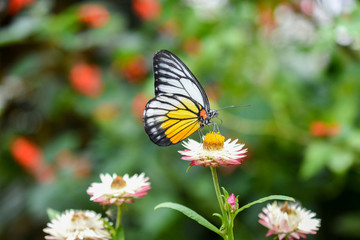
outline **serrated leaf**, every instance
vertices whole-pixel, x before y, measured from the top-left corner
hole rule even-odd
[[[166,202],[159,204],[153,209],[156,210],[159,208],[170,208],[178,211],[182,213],[188,217],[194,220],[200,224],[201,225],[218,234],[221,236],[222,236],[219,229],[203,217],[191,209],[188,208],[180,204],[169,202]]]
[[[282,195],[270,195],[270,196],[258,199],[258,200],[252,202],[245,205],[240,208],[235,212],[234,217],[239,213],[244,210],[256,204],[266,202],[264,201],[277,200],[291,201],[295,202],[295,200],[294,198]]]
[[[51,220],[55,219],[59,214],[60,216],[60,212],[56,210],[49,208],[47,210],[47,214],[50,220]]]

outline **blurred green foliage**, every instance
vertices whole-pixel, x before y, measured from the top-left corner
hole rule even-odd
[[[141,0],[101,1],[8,1],[0,5],[0,226],[0,239],[41,239],[45,235],[42,231],[48,221],[46,213],[47,207],[62,211],[69,208],[104,210],[89,200],[86,190],[91,182],[99,181],[99,173],[131,174],[145,172],[150,178],[152,188],[145,198],[136,200],[125,213],[124,220],[127,239],[218,239],[215,235],[178,213],[163,209],[154,212],[153,207],[161,202],[170,201],[181,203],[195,210],[218,225],[218,219],[210,214],[218,209],[209,169],[195,167],[186,173],[188,163],[181,161],[177,150],[183,149],[180,144],[164,148],[154,145],[144,132],[141,120],[141,113],[146,101],[154,96],[152,69],[152,56],[156,50],[165,49],[172,51],[182,59],[197,77],[209,95],[212,109],[233,105],[252,105],[220,111],[222,134],[227,137],[238,138],[248,146],[249,154],[242,166],[236,169],[220,168],[220,184],[239,197],[240,205],[271,194],[282,194],[294,197],[306,208],[316,212],[322,223],[319,233],[309,239],[360,239],[360,199],[360,115],[359,106],[360,80],[360,7],[356,1],[263,1],[214,0],[205,2],[198,0],[152,0],[143,6]],[[256,206],[239,214],[235,227],[235,234],[243,239],[264,239],[266,231],[257,221],[261,206]],[[95,4],[95,11],[83,16],[80,10],[85,4]],[[22,9],[14,9],[14,2],[25,3]],[[77,64],[84,64],[80,71],[74,70]]]

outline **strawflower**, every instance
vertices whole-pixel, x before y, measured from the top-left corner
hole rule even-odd
[[[191,161],[190,166],[202,165],[205,167],[212,166],[210,167],[223,166],[231,166],[238,165],[242,163],[243,159],[246,155],[247,149],[244,149],[244,144],[237,144],[238,139],[231,141],[231,139],[227,139],[225,142],[225,137],[217,133],[212,132],[206,134],[204,138],[202,144],[194,140],[190,139],[186,142],[183,143],[183,146],[187,149],[178,152],[183,155],[182,160]]]
[[[112,175],[108,174],[100,174],[101,183],[92,183],[90,187],[87,189],[87,193],[91,196],[90,201],[98,202],[103,205],[109,205],[113,204],[120,205],[124,203],[133,203],[135,198],[140,198],[144,197],[149,189],[151,189],[149,179],[144,173],[139,174],[141,175],[136,174],[131,177],[127,174],[122,177],[115,174]]]
[[[103,222],[107,220],[101,218],[101,215],[93,211],[85,210],[87,211],[77,210],[67,210],[66,211],[52,220],[43,231],[49,235],[45,236],[45,239],[50,240],[87,240],[85,239],[101,240],[110,239],[111,237],[109,232],[105,228],[105,223]]]
[[[273,204],[269,204],[263,209],[263,213],[258,214],[260,218],[259,223],[261,224],[269,229],[266,236],[274,235],[278,235],[279,240],[287,238],[290,240],[296,239],[305,238],[307,234],[316,234],[320,226],[320,219],[314,218],[316,214],[310,211],[300,207],[298,204],[288,204],[286,201],[285,204],[279,204],[275,201]]]

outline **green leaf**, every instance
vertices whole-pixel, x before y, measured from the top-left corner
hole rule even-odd
[[[159,204],[153,209],[156,210],[159,208],[170,208],[178,211],[182,213],[188,217],[194,220],[200,224],[201,225],[218,234],[221,236],[222,236],[218,228],[212,224],[203,217],[194,211],[182,205],[175,203],[169,202],[166,202]]]
[[[223,218],[221,214],[217,213],[213,213],[212,215],[220,218],[223,223]]]
[[[235,212],[234,217],[240,212],[252,206],[253,205],[260,203],[262,203],[266,201],[273,200],[278,200],[291,201],[295,202],[295,200],[294,198],[282,195],[269,195],[271,196],[264,197],[252,202],[245,205],[240,208]]]
[[[333,146],[328,143],[324,141],[313,141],[315,142],[311,143],[305,151],[305,156],[300,170],[300,174],[303,179],[308,179],[312,177],[320,171],[325,167],[329,158],[332,154],[333,148]]]
[[[226,200],[229,196],[229,194],[224,187],[221,187],[222,190],[224,194],[224,196],[225,202]]]
[[[352,152],[351,151],[347,151],[339,148],[338,149],[334,149],[334,153],[333,154],[330,158],[330,160],[328,163],[328,167],[334,172],[338,174],[344,174],[352,165],[354,161],[354,156]]]
[[[114,240],[125,240],[125,237],[124,230],[123,226],[120,225],[116,230],[115,235],[113,239]]]
[[[59,211],[49,208],[47,210],[47,214],[50,220],[52,220],[56,218],[60,213]]]

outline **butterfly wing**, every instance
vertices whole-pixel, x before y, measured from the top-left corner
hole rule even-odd
[[[194,100],[198,103],[204,107],[207,112],[210,110],[209,102],[206,94],[204,90],[198,81],[192,73],[187,67],[180,59],[170,52],[166,50],[161,50],[156,52],[153,59],[153,66],[155,82],[155,96],[163,94],[169,94],[182,95]]]
[[[190,98],[184,95],[166,94],[160,94],[148,102],[143,113],[143,119],[145,130],[151,140],[156,144],[160,146],[167,146],[175,144],[183,140],[199,129],[200,129],[199,112],[204,109],[200,104],[194,101]]]

